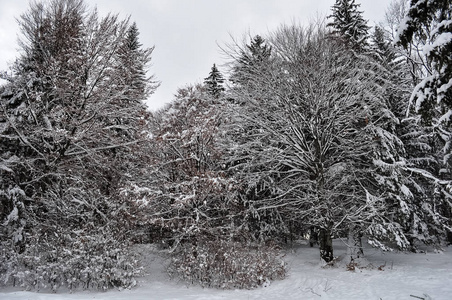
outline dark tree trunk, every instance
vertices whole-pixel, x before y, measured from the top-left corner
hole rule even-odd
[[[450,228],[452,224],[452,215],[450,207],[448,205],[444,205],[443,212],[445,213],[443,213],[446,218],[445,224],[449,226],[449,228]],[[446,239],[447,245],[452,245],[452,231],[448,229],[446,229]]]
[[[318,240],[318,233],[317,229],[313,226],[311,226],[310,229],[310,236],[309,241],[310,247],[313,247],[314,245],[319,243]]]
[[[452,245],[452,231],[447,230],[447,243],[448,245]]]
[[[333,253],[333,247],[331,234],[330,230],[325,229],[321,228],[319,232],[319,243],[320,255],[321,259],[327,263],[331,262],[334,258]]]

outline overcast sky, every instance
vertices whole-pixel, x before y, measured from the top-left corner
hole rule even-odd
[[[130,15],[132,21],[136,22],[140,31],[140,42],[147,47],[156,46],[153,54],[151,71],[162,84],[150,98],[148,102],[151,109],[157,109],[172,100],[177,88],[193,83],[200,83],[208,74],[214,62],[220,67],[225,61],[218,46],[231,42],[231,37],[240,38],[249,31],[251,35],[259,34],[263,35],[276,29],[280,24],[296,22],[305,23],[319,15],[324,16],[328,14],[335,0],[84,0],[91,7],[96,6],[101,14],[109,12],[119,13],[123,18]],[[0,70],[5,70],[10,62],[16,57],[17,47],[18,27],[15,19],[28,9],[29,0],[0,0]],[[391,0],[357,0],[370,26],[383,20],[385,11]]]

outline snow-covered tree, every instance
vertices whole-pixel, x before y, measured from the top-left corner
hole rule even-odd
[[[444,107],[443,111],[439,112],[441,120],[448,121],[452,100],[451,90],[452,80],[452,58],[451,54],[452,44],[452,22],[451,17],[452,5],[452,1],[436,0],[416,0],[411,2],[410,8],[407,15],[400,25],[396,41],[406,48],[408,48],[415,37],[419,37],[426,41],[422,50],[424,54],[428,59],[429,67],[428,73],[415,88],[411,100],[415,107],[416,111],[422,112],[425,118],[430,119],[435,115],[434,111],[437,103]]]
[[[221,93],[225,90],[223,86],[224,80],[223,76],[214,63],[213,65],[210,72],[208,77],[205,78],[204,83],[207,87],[207,90],[213,97],[218,99],[221,95]]]
[[[428,215],[434,216],[430,223],[435,229],[435,233],[447,232],[449,243],[452,241],[450,192],[451,170],[450,166],[451,148],[450,120],[452,97],[451,87],[452,77],[452,58],[451,54],[452,40],[451,1],[411,1],[406,17],[402,20],[395,41],[409,51],[415,48],[417,54],[411,64],[419,70],[409,102],[412,113],[422,115],[423,124],[429,137],[430,156],[433,156],[435,163],[423,168],[423,172],[419,172],[435,187],[433,195],[424,207],[428,207]]]
[[[276,209],[257,212],[255,204],[263,198],[275,193],[275,185],[270,183],[278,179],[272,178],[273,174],[265,171],[270,166],[266,157],[270,156],[272,140],[267,131],[263,129],[260,123],[250,116],[255,114],[254,106],[247,102],[262,88],[262,83],[258,78],[268,78],[267,72],[272,72],[274,66],[272,62],[271,47],[265,39],[257,34],[248,44],[245,38],[241,43],[235,41],[222,49],[225,55],[231,58],[230,64],[232,88],[228,95],[234,104],[229,111],[228,119],[232,120],[225,125],[225,129],[228,134],[225,139],[221,140],[222,146],[225,150],[224,161],[229,176],[234,177],[240,184],[238,191],[238,196],[248,212],[243,221],[255,240],[262,241],[273,239],[281,240],[286,238],[288,231]],[[253,101],[262,101],[263,106],[272,97],[259,95]],[[266,114],[262,114],[261,118],[266,118]],[[243,97],[246,93],[250,97]],[[265,139],[266,143],[262,143]]]
[[[141,101],[146,100],[149,96],[157,87],[157,82],[153,82],[153,77],[147,74],[147,70],[154,47],[144,49],[139,41],[139,31],[135,22],[129,28],[118,52],[118,58],[119,58],[117,67],[121,77],[123,78],[122,87],[128,94],[124,95],[125,97],[129,97],[128,101]]]
[[[152,163],[148,170],[148,180],[140,185],[132,186],[123,192],[126,197],[136,199],[137,213],[149,228],[154,228],[163,233],[160,240],[167,244],[172,254],[172,262],[169,270],[171,275],[204,285],[222,287],[253,287],[263,284],[265,279],[282,277],[285,271],[275,248],[252,242],[246,222],[247,209],[238,196],[240,184],[226,172],[224,155],[227,151],[222,141],[227,140],[229,134],[223,125],[228,122],[232,103],[213,96],[202,86],[190,86],[179,90],[174,101],[165,108],[155,114],[153,130]],[[247,268],[248,281],[236,274],[241,273]],[[241,266],[236,265],[237,260],[241,262]]]
[[[237,214],[236,191],[236,183],[225,174],[221,162],[223,151],[218,142],[221,135],[226,134],[222,130],[222,125],[225,121],[223,116],[229,104],[212,96],[200,85],[179,90],[176,100],[155,115],[155,124],[152,131],[154,138],[154,164],[150,168],[148,183],[144,185],[144,194],[150,204],[148,208],[151,222],[158,224],[173,231],[171,238],[175,250],[182,243],[195,243],[198,239],[213,238],[236,237],[235,227],[240,227]]]
[[[265,40],[260,35],[256,35],[251,41],[249,45],[245,45],[244,47],[237,47],[239,48],[238,52],[239,56],[232,69],[231,81],[235,84],[239,84],[246,85],[249,81],[249,77],[257,76],[261,73],[262,69],[266,67],[269,63],[271,55],[271,47],[267,45]]]
[[[333,28],[333,33],[352,43],[352,45],[361,48],[367,44],[368,32],[370,28],[367,24],[367,22],[363,17],[363,13],[358,10],[360,5],[355,3],[355,0],[336,0],[336,3],[332,7],[332,15],[328,16],[333,20],[326,25]]]
[[[392,216],[400,207],[405,196],[401,180],[405,175],[403,153],[403,144],[394,132],[394,127],[398,120],[390,109],[386,84],[388,74],[377,61],[365,54],[360,54],[348,49],[341,39],[329,39],[325,29],[313,26],[307,29],[293,27],[284,27],[269,38],[273,57],[271,63],[257,76],[252,77],[247,87],[237,86],[232,91],[241,106],[239,112],[242,121],[238,122],[231,147],[232,151],[230,166],[238,176],[236,181],[245,183],[254,189],[255,196],[247,199],[250,210],[263,221],[265,214],[271,212],[271,226],[282,220],[288,229],[293,224],[303,226],[305,230],[313,226],[320,229],[321,258],[327,262],[333,259],[331,237],[349,235],[353,244],[349,244],[354,256],[359,255],[360,236],[364,232],[379,246],[383,246],[387,239],[398,242],[402,249],[408,244],[401,225]],[[241,129],[247,130],[242,135],[238,134]],[[388,185],[392,185],[392,190],[388,194]]]
[[[146,141],[147,111],[142,101],[153,87],[150,79],[141,77],[142,88],[124,84],[126,74],[120,50],[127,38],[128,24],[112,14],[100,19],[95,11],[89,11],[82,0],[52,0],[32,3],[29,9],[19,20],[22,36],[20,43],[22,51],[13,67],[13,73],[7,79],[8,83],[2,87],[0,119],[2,140],[1,147],[2,159],[0,195],[2,199],[2,246],[10,251],[4,258],[1,277],[6,283],[15,282],[31,288],[50,287],[54,289],[63,284],[69,287],[102,288],[133,285],[132,275],[136,273],[133,260],[125,254],[125,242],[129,237],[127,219],[121,217],[127,203],[119,199],[119,188],[134,177],[145,159],[137,145]],[[151,50],[137,50],[145,53],[129,71],[133,75],[137,69],[146,70]],[[106,265],[96,271],[103,260]],[[107,272],[112,272],[110,278],[105,277]]]

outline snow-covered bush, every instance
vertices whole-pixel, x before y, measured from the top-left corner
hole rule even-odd
[[[137,266],[137,261],[127,249],[126,245],[113,241],[113,239],[102,236],[79,236],[74,238],[68,235],[60,236],[62,246],[58,248],[52,247],[52,243],[47,244],[43,241],[29,245],[23,253],[9,250],[5,243],[0,250],[1,254],[0,259],[1,266],[0,273],[0,284],[20,287],[30,290],[50,290],[55,291],[60,288],[66,288],[70,290],[83,289],[96,289],[105,290],[113,287],[130,288],[136,285],[135,277],[141,275],[141,268]]]
[[[178,251],[174,253],[168,272],[171,277],[178,278],[193,284],[199,284],[204,287],[211,287],[227,289],[236,288],[254,288],[267,285],[272,281],[284,278],[287,271],[285,262],[283,260],[283,254],[280,248],[274,245],[247,245],[238,242],[219,240],[203,240],[196,243],[186,243],[182,245]]]

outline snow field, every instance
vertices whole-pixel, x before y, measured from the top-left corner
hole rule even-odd
[[[431,249],[423,253],[384,252],[366,246],[365,253],[368,264],[368,268],[363,266],[352,271],[347,271],[345,266],[339,262],[337,267],[322,267],[319,261],[319,255],[317,247],[311,248],[303,243],[298,243],[288,249],[285,259],[289,267],[288,277],[284,280],[272,282],[266,287],[253,290],[229,290],[207,289],[174,280],[169,279],[165,272],[165,268],[168,261],[165,256],[152,245],[141,245],[136,249],[142,255],[144,264],[148,275],[138,279],[138,286],[131,290],[99,292],[93,291],[83,291],[70,294],[62,292],[56,294],[31,292],[26,291],[0,290],[0,299],[4,300],[31,299],[47,300],[62,299],[71,299],[76,300],[87,299],[110,300],[128,299],[145,300],[153,299],[178,300],[207,300],[230,299],[244,300],[311,299],[362,299],[380,299],[384,300],[419,299],[412,296],[428,299],[441,300],[447,300],[452,299],[452,247],[446,248],[444,252],[436,252]],[[346,252],[346,246],[339,240],[335,240],[335,255],[344,256]]]

